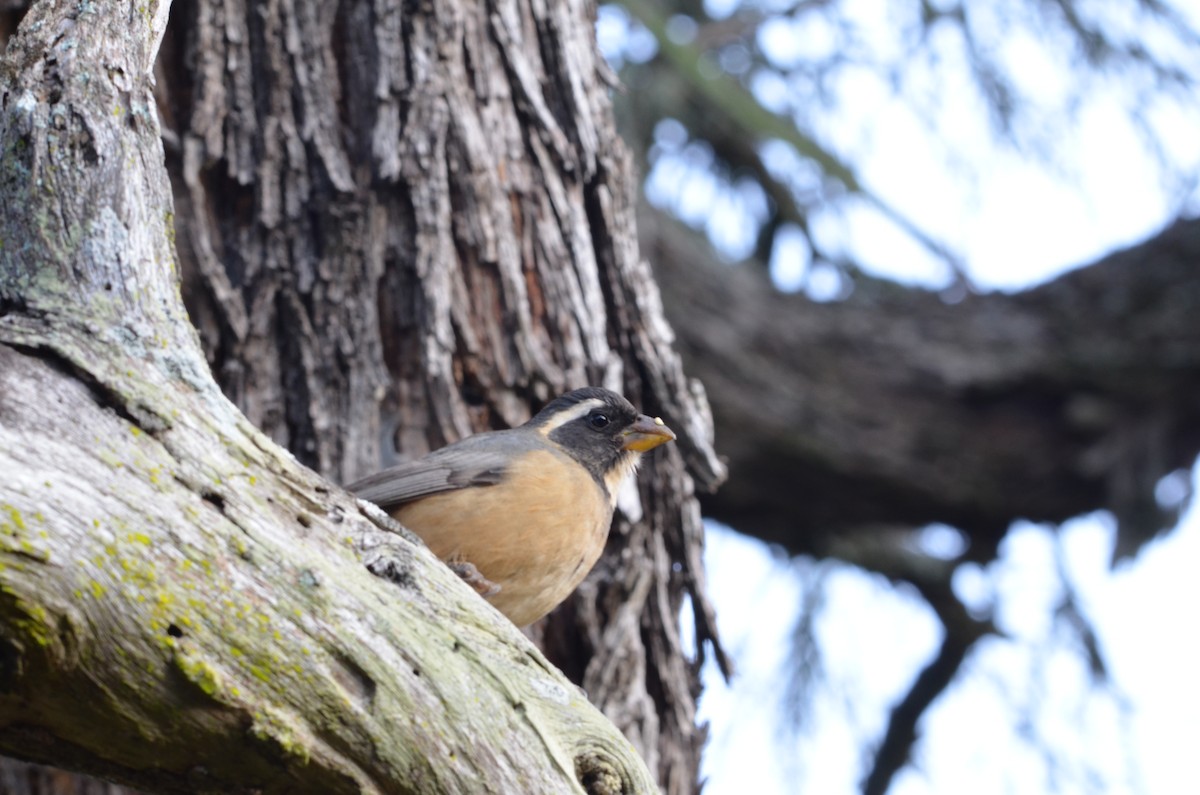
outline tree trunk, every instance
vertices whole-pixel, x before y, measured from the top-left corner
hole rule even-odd
[[[637,252],[629,164],[614,132],[587,4],[330,4],[285,1],[254,5],[199,1],[178,4],[158,64],[157,101],[176,205],[172,206],[147,79],[167,8],[95,4],[79,11],[36,5],[9,46],[3,73],[4,216],[0,277],[0,471],[15,473],[4,485],[0,745],[10,753],[164,791],[646,791],[654,786],[630,749],[534,648],[443,568],[301,463],[340,482],[479,429],[515,425],[552,394],[589,382],[615,387],[680,431],[680,445],[657,460],[623,504],[606,556],[574,600],[537,630],[552,656],[620,726],[669,794],[694,791],[702,733],[693,725],[698,661],[679,643],[678,613],[690,595],[700,644],[714,635],[700,568],[701,532],[692,474],[707,488],[721,479],[702,392],[684,379],[650,274]],[[174,239],[189,310],[220,385],[253,425],[217,392],[176,294]],[[392,582],[364,573],[361,557]]]

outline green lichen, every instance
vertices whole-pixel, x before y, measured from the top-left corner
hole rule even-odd
[[[116,454],[111,451],[106,450],[102,450],[98,452],[97,456],[102,463],[113,469],[118,469],[123,468],[124,464]]]
[[[21,615],[14,618],[12,623],[30,639],[43,648],[49,646],[53,641],[55,634],[45,608],[39,605],[31,605],[20,599],[15,599],[15,605]]]
[[[23,517],[18,509],[14,506],[7,503],[0,505],[0,509],[7,517],[7,521],[0,522],[0,532],[15,536],[24,532],[27,528]]]
[[[254,722],[251,728],[251,733],[256,739],[276,746],[285,756],[295,758],[307,763],[311,757],[308,745],[298,736],[294,726],[282,716],[271,710],[262,710],[255,713]]]
[[[184,675],[187,679],[197,685],[203,692],[211,697],[215,697],[223,688],[223,681],[219,671],[206,661],[187,654],[178,650],[173,659],[176,666]]]

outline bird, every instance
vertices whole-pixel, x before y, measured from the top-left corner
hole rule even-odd
[[[360,498],[376,504],[423,540],[429,549],[519,628],[536,622],[565,600],[591,570],[606,544],[620,484],[636,470],[642,454],[677,438],[661,419],[640,414],[622,395],[604,388],[590,387],[573,390],[551,401],[525,424],[511,429],[479,433],[347,485]]]

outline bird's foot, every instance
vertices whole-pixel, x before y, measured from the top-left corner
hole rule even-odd
[[[451,560],[446,562],[451,570],[483,597],[490,597],[500,592],[501,586],[485,578],[475,565],[469,562],[460,560]]]

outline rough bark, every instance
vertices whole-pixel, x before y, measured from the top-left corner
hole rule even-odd
[[[701,639],[712,631],[703,591],[695,486],[719,480],[701,395],[685,384],[659,312],[657,291],[632,242],[631,176],[612,129],[584,5],[366,4],[269,3],[250,7],[198,1],[178,5],[158,66],[158,102],[177,206],[179,255],[188,305],[221,386],[268,436],[339,481],[473,430],[519,423],[539,400],[585,380],[616,386],[684,432],[678,457],[654,469],[618,523],[609,553],[575,599],[535,633],[548,652],[627,733],[670,793],[691,791],[702,734],[694,729],[695,667],[679,644],[675,619],[685,593],[694,600]],[[1182,224],[1147,243],[1024,296],[967,296],[960,302],[863,282],[851,299],[828,306],[774,293],[762,275],[721,266],[679,230],[658,226],[648,239],[692,371],[708,384],[735,479],[702,504],[709,514],[797,553],[837,556],[918,584],[949,629],[946,660],[960,660],[987,624],[965,618],[944,585],[951,568],[912,555],[903,542],[915,525],[942,520],[969,533],[973,558],[987,560],[1013,517],[1054,520],[1107,505],[1121,518],[1121,552],[1132,551],[1160,526],[1151,493],[1158,476],[1190,461],[1198,446],[1194,409],[1196,225]],[[35,424],[31,406],[0,417],[9,447],[46,449],[47,462],[5,459],[1,471],[50,471],[83,420],[96,426],[137,437],[180,477],[201,517],[269,552],[244,558],[232,541],[211,558],[257,582],[279,539],[241,516],[266,505],[306,537],[325,537],[329,511],[360,526],[358,547],[376,531],[332,495],[297,498],[312,482],[245,425],[222,431],[226,453],[202,446],[205,433],[161,409],[174,404],[185,418],[230,409],[206,386],[170,289],[141,266],[171,260],[154,242],[170,224],[145,207],[168,207],[145,152],[158,133],[128,64],[104,73],[106,115],[62,99],[63,81],[92,56],[73,44],[97,17],[89,10],[57,30],[54,54],[39,66],[34,45],[9,52],[3,80],[28,66],[47,80],[5,93],[4,202],[5,241],[32,239],[42,258],[3,248],[3,326],[18,384],[51,384],[73,401],[37,405],[41,414],[76,412],[75,423],[22,431],[9,421]],[[90,571],[109,550],[72,530],[80,549],[41,562],[31,516],[54,535],[71,511],[49,512],[29,482],[6,498],[13,582],[35,587],[19,566]],[[178,687],[189,647],[210,651],[239,691],[260,681],[211,635],[169,634],[149,611],[143,646]],[[115,578],[92,608],[65,590],[44,624],[92,640],[114,631],[106,613],[135,608],[148,592]],[[954,676],[938,658],[894,716],[880,765],[903,765],[922,709]],[[152,469],[109,456],[78,465],[114,494],[158,494]],[[251,702],[209,702],[191,685],[199,710],[254,729]],[[42,603],[8,594],[3,612],[24,628],[39,625],[24,608]],[[144,544],[110,529],[118,567]],[[337,548],[338,578],[356,576],[349,550]],[[61,284],[45,278],[45,263],[67,263]],[[227,478],[246,458],[255,481]],[[132,151],[112,142],[131,133],[142,137]],[[41,744],[46,736],[26,727],[23,744]],[[225,489],[204,498],[213,471]],[[397,598],[384,587],[371,609]],[[97,297],[96,318],[77,306]],[[60,175],[85,174],[82,187]]]
[[[612,123],[607,71],[593,44],[591,3],[443,2],[432,4],[282,2],[258,8],[209,0],[179,4],[160,61],[159,98],[170,141],[179,142],[167,159],[175,185],[184,294],[222,388],[266,433],[322,473],[342,482],[478,430],[518,425],[542,400],[587,382],[614,387],[682,432],[679,445],[642,473],[639,493],[626,495],[607,555],[571,604],[535,631],[551,656],[628,735],[671,793],[694,789],[703,735],[694,724],[698,661],[680,642],[677,617],[685,595],[694,603],[700,649],[716,632],[703,588],[701,526],[692,478],[708,489],[722,478],[703,394],[683,377],[651,274],[638,252],[633,205],[637,185]]]
[[[701,736],[694,726],[695,668],[678,644],[676,615],[684,593],[692,594],[702,639],[710,619],[701,592],[699,515],[681,457],[707,482],[719,477],[702,400],[684,381],[651,277],[637,254],[626,162],[612,133],[584,7],[461,6],[182,5],[186,25],[163,54],[184,71],[159,83],[181,217],[174,217],[148,77],[168,7],[97,3],[69,9],[42,2],[31,10],[3,60],[0,288],[0,471],[5,472],[0,579],[0,746],[10,753],[164,791],[649,791],[655,784],[631,747],[525,639],[425,552],[276,446],[217,391],[178,297],[172,234],[177,219],[191,307],[223,386],[271,436],[326,473],[345,478],[380,464],[393,440],[405,452],[525,417],[531,402],[586,380],[617,386],[681,430],[683,444],[626,505],[607,565],[545,632],[569,639],[589,693],[617,716],[671,793],[693,788]],[[363,556],[391,582],[364,572]]]

